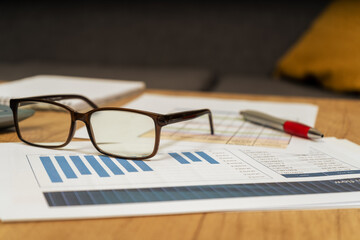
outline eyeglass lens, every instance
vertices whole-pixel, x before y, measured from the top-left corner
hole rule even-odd
[[[32,143],[43,146],[58,146],[66,142],[70,133],[71,123],[71,113],[66,109],[62,107],[58,106],[54,104],[31,101],[21,102],[18,107],[18,118],[21,112],[28,111],[32,111],[33,113],[31,116],[24,120],[18,122],[19,129],[21,137],[26,141]]]
[[[105,153],[127,157],[146,157],[152,154],[154,150],[156,141],[155,134],[156,132],[154,119],[146,115],[129,111],[115,110],[100,110],[92,113],[90,117],[90,121],[94,140],[99,149],[100,149]]]

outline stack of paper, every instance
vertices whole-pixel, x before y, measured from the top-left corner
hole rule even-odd
[[[40,75],[15,81],[4,83],[0,85],[0,104],[8,105],[11,98],[16,98],[60,94],[76,94],[85,96],[97,104],[102,104],[106,102],[115,100],[143,90],[145,86],[144,82],[136,81],[113,80],[72,77],[45,75]],[[64,103],[77,109],[80,109],[87,106],[82,101],[72,100],[66,100]]]
[[[213,211],[332,208],[358,206],[360,202],[360,146],[345,140],[327,138],[317,141],[303,140],[257,126],[243,121],[237,111],[248,108],[272,113],[278,116],[301,121],[313,126],[316,118],[317,106],[302,104],[286,104],[265,102],[214,100],[210,99],[171,97],[145,95],[127,106],[157,112],[166,112],[184,109],[210,107],[214,113],[215,131],[221,142],[215,142],[200,130],[207,128],[205,119],[199,119],[167,126],[163,131],[159,153],[149,161],[132,161],[104,156],[98,153],[89,142],[74,142],[61,150],[53,150],[37,148],[20,143],[5,143],[0,145],[0,151],[3,157],[0,163],[0,217],[4,221],[111,217],[118,216],[131,216],[155,214],[168,214]],[[189,129],[195,129],[193,138],[180,138]],[[195,124],[199,129],[193,127],[185,124]],[[83,137],[84,133],[77,133]],[[181,135],[176,137],[175,132]]]

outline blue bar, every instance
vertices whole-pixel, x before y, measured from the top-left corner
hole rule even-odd
[[[190,152],[183,152],[184,155],[194,162],[201,162],[201,159],[200,159],[196,156]]]
[[[78,198],[82,204],[83,205],[89,205],[94,204],[94,203],[91,198],[89,194],[88,195],[88,191],[80,191],[76,192]]]
[[[138,170],[130,164],[127,160],[118,158],[115,159],[129,172],[138,172]]]
[[[329,172],[325,172],[325,175],[337,175],[352,174],[359,174],[360,172],[360,170],[347,170],[343,171],[337,171]]]
[[[129,194],[124,190],[120,191],[116,190],[113,190],[118,199],[119,199],[119,203],[132,203],[133,201],[133,200]]]
[[[211,157],[207,154],[204,152],[196,152],[196,153],[207,161],[211,164],[219,164],[219,162],[218,162]]]
[[[96,204],[107,204],[107,202],[105,198],[104,197],[101,192],[103,190],[97,190],[95,191],[88,191],[88,193],[92,201]]]
[[[102,194],[109,204],[116,203],[120,202],[119,201],[118,197],[116,195],[113,190],[101,190]]]
[[[70,158],[73,162],[81,174],[82,175],[91,175],[91,172],[89,170],[80,158],[79,156],[70,156]]]
[[[61,168],[67,178],[77,178],[76,174],[74,172],[67,161],[64,156],[55,156],[56,161],[57,161]]]
[[[319,172],[317,173],[308,173],[292,174],[282,174],[283,177],[290,178],[305,177],[311,177],[326,176],[326,174],[324,173]]]
[[[50,207],[61,206],[91,205],[115,203],[159,202],[163,201],[207,199],[240,198],[262,196],[275,196],[305,194],[335,193],[340,192],[360,192],[360,183],[356,177],[352,179],[329,180],[321,181],[287,182],[271,183],[235,184],[213,185],[185,186],[181,187],[146,188],[130,189],[119,189],[82,191],[54,192],[45,192],[43,193]]]
[[[283,174],[282,176],[286,177],[287,178],[306,177],[311,177],[326,176],[337,175],[354,174],[359,174],[360,172],[360,170],[347,170],[345,171],[341,171],[323,172],[310,173],[292,174]]]
[[[66,199],[67,206],[68,205],[83,205],[80,199],[77,198],[77,196],[76,192],[67,191],[69,192],[63,192],[64,199]]]
[[[188,161],[180,155],[177,153],[168,153],[168,154],[180,163],[183,164],[190,164],[190,162]]]
[[[53,204],[49,206],[67,206],[67,205],[62,195],[62,192],[52,192],[50,193],[45,193],[46,199],[51,199],[51,202]],[[48,203],[49,204],[50,204],[49,200]]]
[[[124,175],[124,172],[122,171],[121,170],[110,158],[110,157],[102,155],[99,156],[100,158],[105,164],[113,173],[115,175]]]
[[[56,204],[57,203],[53,200],[53,196],[50,194],[45,193],[44,195],[46,199],[46,201],[47,201],[49,206],[55,206]]]
[[[165,188],[152,188],[153,192],[160,201],[170,201],[174,199],[163,189],[167,189]]]
[[[149,202],[144,197],[139,190],[135,189],[126,189],[123,191],[126,191],[130,196],[132,198],[133,202]]]
[[[146,195],[147,198],[149,202],[155,202],[159,201],[159,199],[156,195],[152,190],[151,188],[147,189],[143,189],[142,191],[144,195]]]
[[[141,170],[146,171],[153,171],[153,169],[147,165],[144,161],[133,161],[137,166],[141,168]]]
[[[95,158],[94,156],[90,155],[86,155],[85,157],[89,163],[96,172],[100,177],[110,177],[110,176],[105,170],[99,163]]]
[[[51,157],[40,157],[40,159],[51,181],[52,182],[54,183],[59,182],[63,182],[55,167],[52,162],[50,158]]]

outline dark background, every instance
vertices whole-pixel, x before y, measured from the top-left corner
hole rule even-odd
[[[194,2],[137,1],[133,2],[101,1],[57,1],[53,2],[0,2],[0,80],[12,80],[38,74],[54,74],[108,78],[141,80],[146,82],[149,88],[162,88],[246,93],[294,95],[336,96],[315,86],[302,86],[285,81],[277,81],[272,78],[272,72],[278,60],[300,37],[330,1],[226,1]]]

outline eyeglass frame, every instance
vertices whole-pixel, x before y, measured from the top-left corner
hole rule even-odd
[[[214,129],[212,115],[211,111],[208,109],[203,109],[179,112],[167,114],[163,114],[127,108],[115,107],[99,107],[93,102],[87,98],[81,95],[67,94],[62,95],[48,95],[29,97],[10,99],[10,107],[13,113],[14,125],[19,139],[27,144],[38,147],[51,148],[60,148],[69,144],[74,136],[76,129],[76,121],[81,121],[85,124],[90,140],[95,148],[101,153],[112,157],[125,158],[131,160],[142,160],[152,158],[158,151],[160,142],[161,128],[167,125],[175,123],[194,119],[201,116],[208,114],[211,135],[214,135]],[[148,116],[154,121],[155,127],[155,142],[153,151],[150,155],[143,157],[134,157],[122,156],[105,152],[99,148],[95,140],[93,131],[91,127],[90,117],[95,112],[102,111],[104,110],[114,110],[130,112]],[[41,145],[27,141],[22,138],[18,118],[18,107],[21,102],[27,102],[30,101],[52,104],[66,109],[71,114],[71,123],[67,139],[64,143],[55,146]],[[84,113],[79,112],[68,106],[55,101],[67,100],[68,99],[79,99],[84,101],[93,108],[93,109]]]

